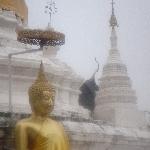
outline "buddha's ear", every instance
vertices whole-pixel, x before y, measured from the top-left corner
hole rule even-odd
[[[38,99],[34,100],[36,99],[32,99],[32,97],[29,97],[29,102],[32,112],[35,112],[37,109],[39,101]],[[39,97],[39,99],[40,99],[40,98]]]
[[[29,102],[32,112],[34,112],[34,108],[35,110],[34,105],[34,104],[32,100],[30,99],[32,98],[29,98]]]

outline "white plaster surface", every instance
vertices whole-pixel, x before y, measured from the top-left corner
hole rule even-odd
[[[69,66],[57,59],[56,55],[59,48],[55,51],[55,49],[51,47],[52,51],[50,52],[45,49],[43,54],[39,52],[35,54],[30,54],[15,56],[12,60],[12,71],[13,75],[12,80],[12,93],[13,111],[17,113],[27,113],[31,112],[28,102],[27,90],[36,77],[41,59],[43,60],[46,74],[50,82],[55,86],[56,92],[55,109],[53,112],[54,115],[64,117],[64,121],[62,121],[67,132],[71,143],[71,150],[150,150],[150,129],[141,123],[145,124],[141,112],[139,112],[136,106],[136,98],[134,90],[132,90],[130,81],[127,77],[127,71],[125,65],[121,64],[119,52],[116,49],[117,40],[116,33],[112,31],[112,38],[111,36],[113,50],[110,53],[110,57],[107,62],[112,65],[104,67],[102,79],[103,83],[97,96],[96,107],[96,120],[91,120],[89,116],[89,112],[78,105],[79,88],[83,81],[79,76],[75,74]],[[0,9],[0,85],[0,112],[8,112],[8,63],[8,59],[7,57],[9,53],[27,50],[32,47],[27,46],[16,41],[16,36],[15,29],[16,25],[20,25],[20,21],[16,19],[12,12],[4,12]],[[120,94],[121,99],[114,97],[114,93]],[[105,76],[112,80],[111,84],[105,80]],[[117,85],[119,83],[125,87],[113,87],[113,85]],[[147,123],[150,117],[147,113]],[[73,121],[74,117],[79,119],[77,121]],[[120,63],[117,67],[113,64]],[[118,79],[114,78],[118,75]],[[86,118],[86,121],[81,120]],[[110,98],[104,98],[105,96]]]

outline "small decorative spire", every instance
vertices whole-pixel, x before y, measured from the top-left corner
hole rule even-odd
[[[45,7],[45,13],[49,15],[49,20],[48,27],[51,28],[52,20],[52,15],[56,13],[57,13],[57,9],[55,1],[51,0],[49,3],[48,1]]]
[[[40,81],[38,80],[42,81],[40,80],[45,81],[47,82],[47,80],[45,76],[44,69],[43,62],[41,61],[40,67],[37,80]]]
[[[112,4],[111,2],[112,6],[112,12],[110,20],[110,26],[113,28],[118,27],[118,23],[114,12],[114,3],[115,5],[114,0],[112,0]]]
[[[115,29],[115,27],[118,27],[118,25],[116,17],[114,11],[114,3],[115,5],[114,0],[112,0],[112,4],[111,2],[112,6],[112,12],[110,20],[110,25],[112,30],[111,33],[111,38],[110,36],[111,44],[111,49],[117,49],[117,37]]]

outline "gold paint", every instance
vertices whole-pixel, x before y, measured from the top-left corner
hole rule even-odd
[[[0,8],[10,11],[14,11],[15,12],[17,16],[22,17],[20,18],[27,21],[28,19],[28,9],[24,0],[0,0]]]
[[[49,113],[53,110],[54,99],[55,91],[54,93],[54,88],[50,85],[49,85],[47,80],[46,79],[43,68],[43,64],[41,63],[39,72],[38,76],[36,80],[29,89],[29,100],[32,110],[32,114],[30,118],[24,119],[18,122],[16,126],[15,132],[16,142],[16,150],[69,150],[69,144],[68,139],[61,124],[55,121],[48,117]]]

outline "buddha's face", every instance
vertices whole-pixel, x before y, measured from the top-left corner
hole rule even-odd
[[[43,91],[42,98],[41,99],[34,102],[34,107],[33,105],[35,113],[43,116],[47,116],[49,113],[50,112],[53,110],[54,102],[54,98],[49,91]]]

